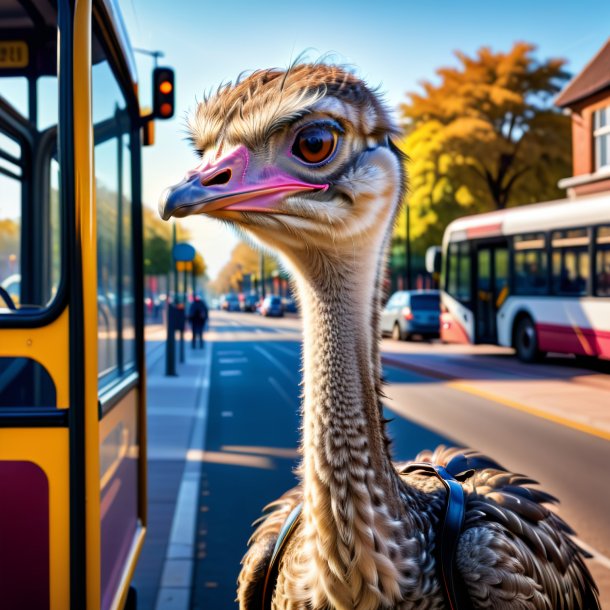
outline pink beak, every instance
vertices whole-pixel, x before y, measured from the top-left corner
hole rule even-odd
[[[264,169],[255,176],[251,175],[248,150],[243,146],[239,146],[230,153],[211,162],[204,162],[187,174],[182,182],[165,190],[159,202],[159,213],[164,220],[174,217],[183,217],[194,214],[207,213],[221,210],[276,213],[281,212],[278,205],[287,195],[308,191],[317,191],[322,192],[328,189],[328,184],[312,184],[301,181],[276,169]]]

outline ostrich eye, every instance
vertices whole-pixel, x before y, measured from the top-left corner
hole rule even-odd
[[[306,127],[297,134],[292,149],[292,154],[299,159],[308,164],[319,164],[329,159],[334,152],[336,148],[338,137],[337,132],[327,127],[318,125]]]

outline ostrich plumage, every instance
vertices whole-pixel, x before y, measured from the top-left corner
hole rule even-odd
[[[445,491],[439,480],[416,472],[404,475],[392,461],[380,405],[383,397],[379,348],[379,317],[384,267],[390,236],[407,186],[402,156],[391,140],[399,133],[380,97],[356,76],[340,67],[321,64],[300,64],[285,70],[258,71],[206,97],[189,121],[192,143],[202,159],[181,183],[167,190],[159,203],[162,217],[207,214],[232,225],[258,244],[277,253],[293,279],[303,315],[303,392],[300,485],[268,506],[250,541],[239,577],[238,598],[242,609],[260,608],[264,577],[280,530],[290,511],[301,502],[303,515],[282,556],[272,604],[275,609],[373,610],[380,608],[445,608],[436,553],[439,520],[445,503]],[[533,486],[530,478],[507,471],[490,460],[464,483],[465,519],[454,562],[473,608],[556,610],[599,609],[596,587],[565,522],[545,505],[555,499]],[[445,465],[459,454],[477,456],[471,451],[440,448],[415,459]]]

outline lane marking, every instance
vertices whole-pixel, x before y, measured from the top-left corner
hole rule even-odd
[[[299,407],[299,402],[294,400],[274,377],[268,377],[268,381],[286,402],[292,407]]]
[[[232,364],[245,363],[249,362],[247,357],[220,357],[219,359],[219,363],[222,364]]]
[[[486,399],[501,405],[506,406],[569,428],[595,436],[604,440],[610,440],[610,432],[594,426],[541,409],[527,405],[475,387],[465,382],[456,379],[456,377],[440,371],[436,371],[399,359],[389,357],[384,354],[381,361],[384,365],[411,372],[426,377],[443,381],[445,386]]]
[[[262,355],[266,358],[273,364],[287,377],[291,380],[294,380],[295,377],[294,372],[289,369],[284,365],[267,350],[257,345],[253,349]]]
[[[218,356],[220,357],[229,356],[241,356],[244,354],[243,350],[219,350],[218,352]]]
[[[592,559],[610,571],[610,559],[583,541],[579,538],[573,537],[574,541],[586,551],[592,555]]]
[[[240,376],[242,375],[242,371],[237,369],[229,369],[227,370],[221,370],[219,373],[221,377],[229,377]]]
[[[444,383],[445,386],[489,400],[508,407],[552,422],[582,432],[601,438],[605,440],[610,440],[610,432],[544,410],[529,406],[524,404],[475,387],[463,382],[457,381]]]
[[[234,414],[233,411],[226,410],[221,412],[221,417],[230,418],[228,417],[233,417]]]

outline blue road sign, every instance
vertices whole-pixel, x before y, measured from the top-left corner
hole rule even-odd
[[[196,252],[194,247],[187,243],[177,243],[173,248],[172,253],[174,261],[181,262],[189,262],[194,260]]]

